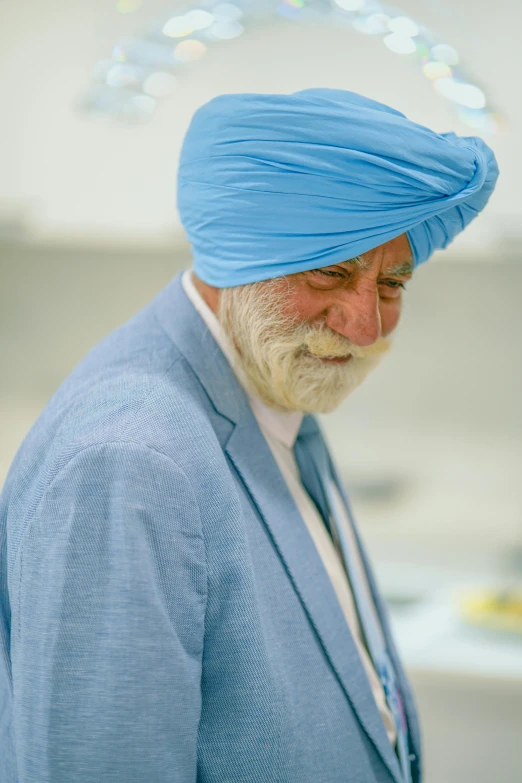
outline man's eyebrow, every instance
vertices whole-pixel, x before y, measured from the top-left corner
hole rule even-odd
[[[352,259],[342,262],[355,267],[360,270],[366,271],[370,270],[372,265],[372,261],[365,261],[363,256],[357,256]]]
[[[385,270],[385,274],[389,275],[400,276],[407,276],[412,274],[414,269],[413,260],[411,258],[408,262],[395,266]]]
[[[414,269],[413,258],[410,258],[407,262],[391,267],[385,270],[385,274],[399,276],[407,276],[412,274]],[[360,270],[367,271],[371,269],[372,261],[365,261],[363,256],[357,256],[352,259],[348,260],[342,263],[355,267]]]

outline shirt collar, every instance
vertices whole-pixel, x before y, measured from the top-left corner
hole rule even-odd
[[[190,269],[186,269],[182,276],[182,284],[189,299],[201,317],[224,354],[240,382],[244,388],[255,416],[259,423],[275,438],[284,444],[287,448],[292,449],[303,420],[303,413],[299,411],[283,412],[271,408],[265,404],[254,394],[249,389],[243,372],[236,364],[229,340],[216,316],[200,295],[193,283]]]

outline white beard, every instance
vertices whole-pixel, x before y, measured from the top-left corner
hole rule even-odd
[[[275,279],[224,289],[220,293],[218,317],[228,338],[235,365],[252,391],[268,406],[281,411],[301,411],[307,413],[330,413],[360,385],[391,345],[390,339],[381,337],[372,345],[365,348],[353,344],[346,338],[324,325],[313,326],[281,313],[288,294],[289,278]],[[319,357],[341,357],[352,353],[352,358],[346,363],[325,362]]]

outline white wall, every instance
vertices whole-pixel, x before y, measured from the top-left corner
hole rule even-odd
[[[279,18],[209,52],[181,73],[178,91],[163,103],[148,126],[131,129],[103,120],[88,119],[74,110],[75,102],[89,84],[95,63],[109,56],[116,41],[140,31],[159,8],[179,8],[181,3],[147,0],[139,13],[127,16],[115,13],[115,4],[102,0],[47,0],[20,0],[0,4],[0,86],[2,121],[0,152],[0,216],[26,215],[30,229],[39,236],[70,237],[89,242],[93,235],[113,240],[163,242],[180,230],[174,203],[178,150],[194,109],[218,93],[243,91],[288,92],[312,86],[329,86],[356,90],[397,107],[413,120],[439,131],[452,130],[465,136],[476,133],[458,120],[452,106],[436,93],[411,57],[392,54],[379,40],[342,28],[313,26]],[[461,50],[463,60],[510,122],[508,134],[488,138],[498,157],[502,174],[486,212],[455,242],[455,249],[473,246],[475,252],[496,248],[504,236],[520,234],[518,216],[522,211],[522,153],[519,142],[522,125],[522,103],[518,100],[516,75],[522,71],[522,52],[519,41],[522,18],[522,5],[516,0],[498,0],[494,5],[467,0],[400,0],[399,6]]]

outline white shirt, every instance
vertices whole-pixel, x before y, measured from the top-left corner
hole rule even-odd
[[[209,329],[245,389],[253,412],[300,512],[330,579],[351,632],[369,680],[376,703],[382,717],[390,742],[395,746],[397,734],[393,715],[388,707],[382,686],[364,642],[350,584],[346,572],[325,525],[301,480],[293,449],[303,418],[302,412],[281,412],[267,406],[248,389],[240,369],[235,367],[228,339],[216,316],[205,302],[193,284],[190,269],[182,274],[182,284],[189,299]],[[356,555],[356,565],[374,611],[375,607],[359,556],[353,531],[342,502],[338,497],[338,507],[342,509],[344,530]]]

